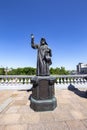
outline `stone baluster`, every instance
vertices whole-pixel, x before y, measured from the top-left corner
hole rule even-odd
[[[64,78],[64,84],[68,83],[67,82],[66,78]]]
[[[83,78],[83,84],[87,83],[85,78]]]
[[[83,78],[80,78],[80,83],[83,84]]]
[[[62,82],[62,78],[60,78],[60,84],[64,83]]]
[[[17,84],[21,83],[20,82],[19,78],[17,78]]]
[[[24,84],[27,84],[27,79],[25,77],[24,82]]]
[[[70,79],[68,77],[67,81],[68,85],[70,83]]]
[[[5,80],[5,84],[8,85],[8,79],[6,78]]]
[[[59,84],[59,77],[57,80],[57,84]]]
[[[4,79],[1,79],[1,85],[5,84],[4,83]]]
[[[12,82],[12,79],[9,79],[9,83],[11,86]]]
[[[73,80],[74,84],[78,83],[77,82],[77,79],[75,77]]]
[[[32,83],[31,82],[30,77],[28,80],[28,84]]]
[[[22,85],[23,83],[23,77],[20,82]]]
[[[79,76],[79,84],[81,84],[81,78]]]
[[[80,79],[78,77],[77,79],[77,84],[81,83],[80,82]]]
[[[71,78],[70,83],[73,84],[73,78]]]

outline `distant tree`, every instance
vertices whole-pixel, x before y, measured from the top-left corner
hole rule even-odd
[[[5,73],[4,68],[0,68],[0,75],[5,75]]]
[[[64,67],[59,68],[57,67],[55,68],[50,68],[50,74],[53,75],[66,75],[70,73],[66,70],[65,69]]]
[[[24,67],[26,68],[21,68],[13,69],[7,73],[10,75],[35,75],[36,73],[36,69],[31,67]]]
[[[7,73],[10,75],[35,75],[36,73],[36,68],[30,67],[26,67],[22,68],[12,69]],[[50,74],[53,75],[66,75],[70,73],[67,71],[67,69],[66,71],[64,67],[58,68],[59,67],[53,68],[51,66],[50,70]]]
[[[55,72],[53,68],[51,66],[50,70],[50,74],[53,75],[54,75]]]
[[[60,71],[60,75],[65,75],[69,74],[69,72],[65,70],[65,67],[61,67]]]
[[[12,68],[8,73],[8,75],[16,75],[17,72],[15,71],[17,70]]]

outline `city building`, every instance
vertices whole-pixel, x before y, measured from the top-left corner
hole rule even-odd
[[[87,74],[87,64],[81,63],[80,62],[77,66],[77,74]]]

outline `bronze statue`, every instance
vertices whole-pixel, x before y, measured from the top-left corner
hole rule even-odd
[[[34,41],[34,36],[35,35],[31,34],[31,47],[34,49],[38,49],[37,60],[37,68],[36,75],[39,76],[49,76],[50,75],[49,68],[49,67],[52,63],[51,59],[52,55],[51,49],[49,47],[48,49],[48,44],[46,42],[45,38],[41,38],[40,43],[41,44],[35,44]]]
[[[45,38],[41,38],[40,43],[41,44],[35,44],[34,41],[34,36],[32,33],[31,38],[31,46],[33,49],[37,49],[38,50],[37,59],[37,67],[36,76],[33,76],[31,80],[32,85],[33,83],[32,89],[32,93],[30,99],[30,106],[33,110],[38,111],[46,111],[53,110],[55,109],[57,105],[57,101],[54,95],[55,94],[54,87],[54,83],[56,82],[56,78],[52,76],[50,76],[49,67],[52,63],[51,59],[52,55],[51,50],[48,46],[48,44],[46,42]]]

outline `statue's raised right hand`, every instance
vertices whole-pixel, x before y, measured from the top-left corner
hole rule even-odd
[[[32,40],[34,37],[34,35],[32,33],[31,36]]]

